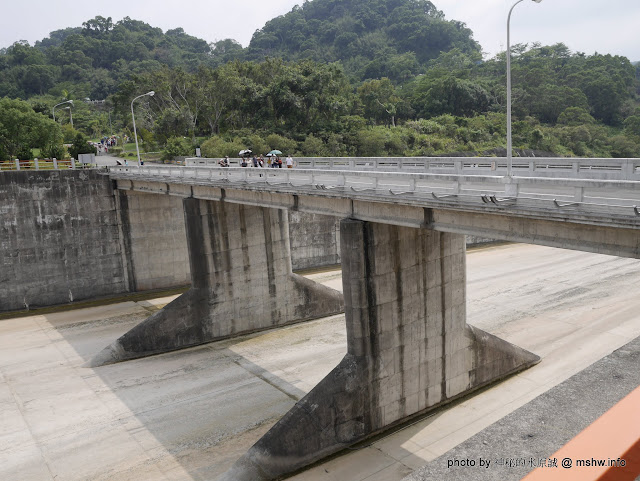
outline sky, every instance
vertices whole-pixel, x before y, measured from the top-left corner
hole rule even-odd
[[[85,0],[28,0],[5,2],[0,20],[0,48],[7,47],[18,40],[27,40],[31,45],[45,37],[52,31],[68,27],[81,26],[82,22],[97,16],[112,17],[114,23],[126,16],[166,30],[181,27],[189,34],[210,42],[231,37],[247,47],[253,33],[272,18],[286,13],[304,0],[183,0],[179,2],[163,0],[113,0],[97,3]],[[539,4],[529,0],[523,0],[514,10],[511,21],[511,44],[539,42],[546,45],[562,42],[575,52],[610,54],[627,56],[631,61],[640,61],[640,0],[543,0]],[[445,13],[446,18],[465,22],[470,29],[488,57],[506,49],[506,23],[508,11],[516,0],[432,0],[436,7]]]

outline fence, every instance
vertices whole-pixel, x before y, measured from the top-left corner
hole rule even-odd
[[[0,171],[41,170],[55,170],[76,169],[76,161],[72,160],[59,160],[55,159],[46,159],[22,160],[17,159],[9,161],[0,161]],[[79,166],[83,168],[84,164]]]
[[[506,158],[498,157],[390,157],[386,158],[342,157],[303,157],[294,159],[296,168],[330,170],[373,171],[450,174],[463,175],[506,175],[508,166]],[[512,159],[512,175],[520,177],[554,177],[611,180],[640,180],[640,159],[634,158],[615,159],[607,158],[528,158]],[[218,167],[218,159],[200,158],[185,158],[185,166]],[[240,166],[240,159],[231,159],[231,165]]]
[[[500,175],[483,176],[405,172],[311,169],[264,169],[231,167],[227,168],[158,166],[130,167],[109,167],[111,177],[163,183],[169,181],[199,185],[233,186],[238,189],[259,190],[272,190],[295,193],[311,192],[315,195],[354,198],[363,197],[383,199],[396,203],[408,202],[502,206],[519,206],[548,212],[560,212],[569,216],[587,213],[607,218],[612,215],[632,218],[635,225],[640,214],[640,183],[621,180],[584,179],[580,178],[516,177],[510,180]]]

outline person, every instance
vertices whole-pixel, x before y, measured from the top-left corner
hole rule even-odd
[[[243,156],[241,159],[241,167],[246,167],[248,166],[246,157]]]
[[[273,157],[269,155],[267,155],[267,164],[268,168],[269,168],[273,167],[272,162]]]
[[[258,161],[259,167],[264,167],[264,159],[262,154],[260,154]]]
[[[218,162],[221,167],[229,167],[229,163],[228,158],[229,160],[228,156],[226,156]]]
[[[258,160],[256,156],[255,155],[252,157],[252,161],[253,167],[258,167]]]
[[[282,168],[282,163],[283,165],[282,159],[278,156],[276,156],[277,167],[280,168]]]
[[[286,165],[288,169],[294,168],[293,167],[293,160],[291,156],[292,155],[288,155],[286,159]]]

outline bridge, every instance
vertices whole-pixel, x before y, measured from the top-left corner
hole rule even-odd
[[[347,353],[342,362],[248,451],[225,476],[224,480],[269,480],[290,473],[346,447],[537,363],[539,357],[465,323],[465,234],[622,256],[640,258],[640,179],[638,159],[526,160],[527,170],[514,166],[515,178],[503,177],[503,159],[458,159],[402,160],[402,164],[367,165],[368,161],[311,161],[294,169],[217,168],[205,165],[114,167],[108,171],[118,190],[182,197],[183,201],[192,280],[191,289],[103,350],[90,363],[94,366],[179,349],[233,336],[345,311],[348,337]],[[340,237],[344,296],[291,273],[286,209],[342,217]]]

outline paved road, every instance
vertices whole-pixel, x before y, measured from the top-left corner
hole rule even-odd
[[[346,342],[343,315],[274,331],[140,360],[92,369],[82,367],[84,361],[170,299],[159,299],[153,302],[129,302],[108,306],[0,321],[0,480],[40,481],[113,480],[211,480],[221,473],[339,361],[345,352]],[[446,411],[441,412],[399,432],[296,476],[295,480],[399,480],[448,451],[561,382],[640,335],[640,299],[633,288],[640,283],[640,261],[533,246],[517,245],[481,249],[468,255],[469,322],[541,355],[543,363]],[[330,285],[340,284],[338,273],[315,274],[316,278]]]

